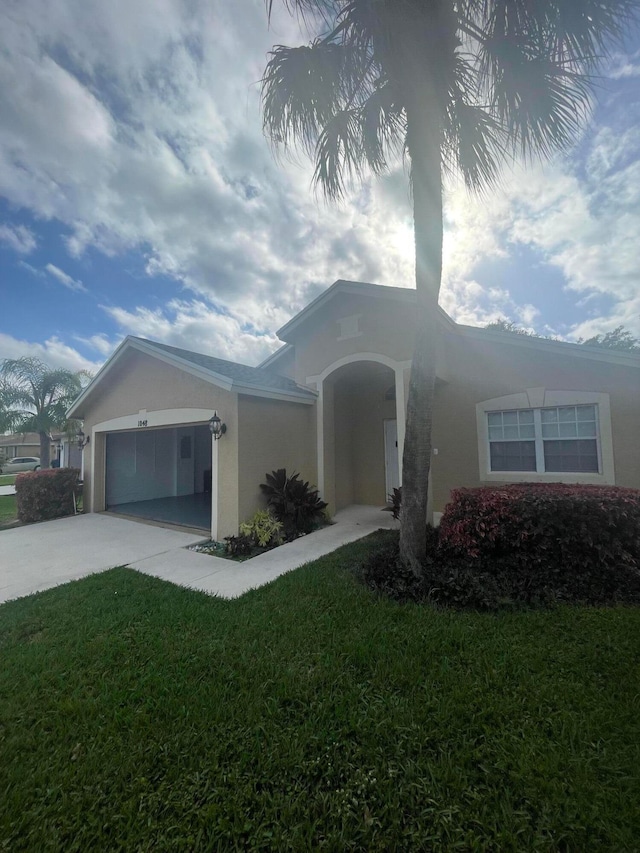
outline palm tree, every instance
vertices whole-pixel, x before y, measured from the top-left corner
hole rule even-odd
[[[626,26],[638,14],[640,0],[283,0],[286,7],[322,32],[309,45],[298,47],[274,46],[263,79],[263,122],[268,137],[286,150],[297,145],[315,161],[314,181],[331,200],[341,197],[352,180],[385,172],[403,151],[409,162],[414,214],[418,324],[407,406],[400,547],[402,560],[419,575],[426,550],[426,513],[435,376],[435,319],[441,280],[443,223],[442,176],[449,170],[459,173],[470,188],[478,191],[494,182],[504,160],[517,157],[547,156],[574,143],[588,113],[594,73],[612,45],[621,41]],[[266,0],[270,19],[274,0]]]
[[[35,432],[39,433],[41,468],[50,467],[51,430],[64,430],[69,425],[65,413],[91,377],[85,371],[73,372],[62,369],[52,369],[37,358],[23,357],[4,360],[0,366],[0,429],[16,432]]]

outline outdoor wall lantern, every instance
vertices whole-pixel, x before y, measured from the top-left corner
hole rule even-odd
[[[214,440],[218,440],[225,434],[227,429],[226,424],[223,423],[215,410],[213,415],[208,422],[210,431]]]
[[[76,435],[78,449],[83,450],[85,446],[90,443],[90,436],[85,436],[85,435],[81,428]]]

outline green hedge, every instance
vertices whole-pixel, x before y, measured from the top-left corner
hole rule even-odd
[[[17,510],[19,520],[23,522],[36,522],[74,514],[74,491],[76,491],[80,473],[79,469],[71,468],[42,470],[18,475],[16,479],[16,488]]]

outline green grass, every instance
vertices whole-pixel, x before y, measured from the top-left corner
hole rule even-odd
[[[0,527],[3,526],[8,525],[17,520],[16,495],[0,495]]]
[[[637,850],[640,830],[639,610],[559,608],[553,611],[489,615],[461,614],[390,603],[360,587],[345,567],[361,558],[371,543],[363,540],[232,602],[217,600],[120,568],[0,608],[0,851],[240,851]]]
[[[10,474],[4,475],[0,474],[0,486],[11,485],[15,485],[16,474]]]

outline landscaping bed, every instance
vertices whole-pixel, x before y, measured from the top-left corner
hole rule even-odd
[[[239,562],[243,562],[263,553],[269,549],[253,546],[248,554],[238,555],[232,555],[228,552],[227,543],[213,540],[204,542],[189,546],[188,549],[205,555],[214,556]]]
[[[427,527],[427,546],[421,574],[417,576],[400,561],[398,533],[389,532],[364,563],[361,575],[367,585],[399,601],[421,601],[442,606],[482,610],[529,606],[549,606],[559,602],[598,604],[640,604],[640,491],[628,488],[551,483],[507,485],[454,490],[437,529]],[[401,513],[401,490],[394,490],[393,515]]]
[[[189,547],[189,550],[242,562],[306,535],[331,523],[325,512],[327,504],[319,498],[318,491],[296,473],[288,475],[285,468],[266,474],[266,482],[260,485],[267,507],[258,511],[248,520],[240,524],[238,535],[228,536],[221,542],[213,540]]]
[[[272,851],[553,850],[577,851],[634,850],[640,835],[640,720],[638,712],[640,609],[558,606],[552,609],[494,614],[462,613],[414,604],[401,605],[372,593],[354,578],[354,571],[385,538],[376,533],[233,601],[218,600],[127,569],[116,569],[0,607],[0,850]]]

